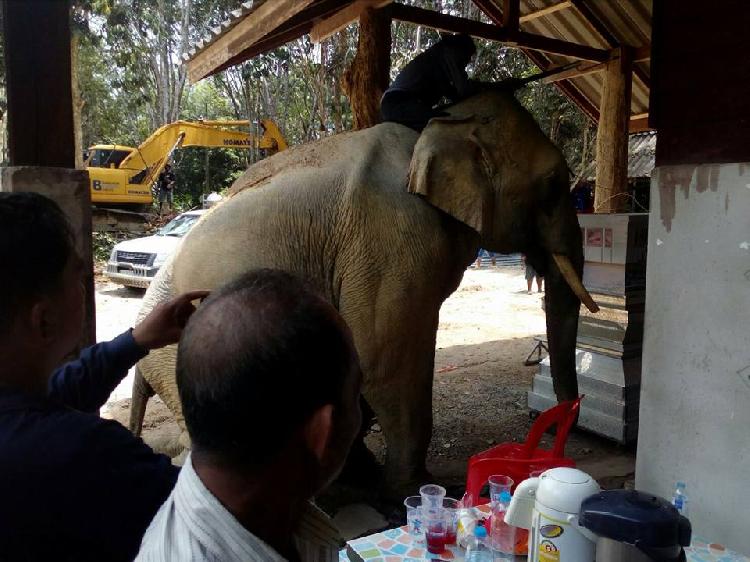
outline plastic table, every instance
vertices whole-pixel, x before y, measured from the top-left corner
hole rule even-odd
[[[427,553],[424,545],[415,545],[405,526],[388,530],[365,537],[348,541],[347,548],[340,552],[339,562],[419,562],[427,560],[464,561],[464,550],[454,545],[447,547],[446,551],[438,556]],[[692,562],[750,562],[750,558],[727,550],[722,551],[715,545],[710,546],[707,541],[694,537],[693,544],[687,550],[687,561]],[[525,557],[516,557],[517,561],[525,560]]]

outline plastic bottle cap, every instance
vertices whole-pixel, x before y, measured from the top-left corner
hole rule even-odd
[[[686,483],[681,481],[678,481],[676,484],[676,488],[681,489],[687,488],[686,487]]]
[[[474,530],[474,533],[475,537],[480,538],[486,538],[487,534],[486,528],[482,525],[481,524],[477,524]]]
[[[511,501],[511,496],[510,492],[506,491],[502,491],[504,492],[501,492],[500,497],[501,502],[505,504],[509,504]]]

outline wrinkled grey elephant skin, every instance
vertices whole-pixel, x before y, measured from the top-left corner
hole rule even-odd
[[[580,229],[568,194],[568,170],[560,151],[546,138],[531,117],[510,94],[485,93],[452,107],[450,117],[433,120],[421,135],[401,125],[388,123],[286,150],[251,167],[234,184],[231,197],[206,214],[188,234],[173,259],[164,266],[145,296],[143,314],[168,296],[194,289],[213,289],[249,270],[266,266],[294,272],[310,280],[336,306],[352,330],[364,374],[363,394],[377,416],[387,443],[385,477],[391,488],[402,487],[425,477],[425,458],[432,431],[432,386],[435,345],[440,305],[456,289],[479,247],[502,252],[523,251],[547,281],[548,326],[553,372],[559,399],[577,396],[574,350],[579,303],[555,267],[551,253],[567,255],[580,276],[582,265]],[[153,352],[138,364],[131,428],[139,431],[146,400],[153,391],[159,394],[184,429],[174,378],[175,347]]]

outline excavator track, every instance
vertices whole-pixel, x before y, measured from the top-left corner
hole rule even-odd
[[[141,206],[130,206],[130,209],[103,208],[98,206],[92,206],[92,228],[94,232],[119,232],[146,233],[148,225],[155,217],[151,210],[150,206],[143,205]]]

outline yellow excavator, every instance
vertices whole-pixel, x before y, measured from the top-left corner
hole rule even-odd
[[[288,144],[274,121],[266,119],[259,122],[263,134],[258,136],[240,129],[249,127],[252,123],[246,120],[178,121],[160,127],[137,148],[113,144],[98,144],[89,148],[85,165],[89,173],[92,203],[98,208],[109,208],[107,215],[111,218],[98,220],[112,223],[111,216],[119,211],[144,211],[153,201],[153,186],[166,164],[170,161],[175,150],[182,147],[215,147],[249,149],[262,149],[268,155],[288,148]]]

